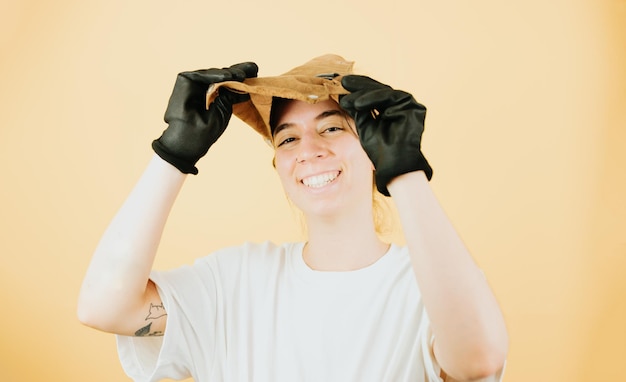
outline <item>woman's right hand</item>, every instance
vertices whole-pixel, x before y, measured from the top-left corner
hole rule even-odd
[[[167,218],[188,173],[198,173],[195,164],[221,135],[225,129],[232,113],[232,105],[246,100],[248,95],[222,91],[214,102],[206,110],[206,92],[211,84],[229,80],[241,81],[257,75],[257,66],[253,63],[242,63],[223,69],[211,69],[179,74],[165,114],[165,120],[169,125],[160,138],[152,143],[156,152],[143,174],[105,231],[92,257],[81,287],[77,312],[81,322],[91,327],[108,332],[124,335],[157,335],[165,330],[167,315],[155,321],[151,312],[154,307],[163,307],[157,288],[150,279],[150,274]]]
[[[216,68],[179,73],[165,113],[165,122],[169,125],[160,137],[152,143],[153,150],[163,159],[184,173],[198,174],[198,169],[194,166],[200,158],[205,155],[212,144],[216,142],[225,130],[232,115],[232,106],[237,103],[243,102],[249,99],[249,94],[238,94],[223,88],[213,103],[206,109],[206,92],[212,84],[227,81],[243,81],[247,78],[257,77],[258,67],[254,62],[245,62],[221,69]]]

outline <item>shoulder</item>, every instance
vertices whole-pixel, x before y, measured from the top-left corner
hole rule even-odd
[[[389,251],[383,257],[381,262],[387,267],[398,269],[406,268],[411,266],[410,256],[408,248],[406,246],[394,243],[390,243]]]
[[[213,289],[234,288],[245,280],[253,281],[258,280],[263,280],[274,275],[284,272],[291,256],[298,247],[298,243],[289,243],[277,244],[268,241],[260,243],[246,242],[240,245],[225,247],[215,251],[203,257],[197,258],[192,265],[184,265],[180,267],[164,271],[153,271],[150,276],[161,289],[170,287],[176,289],[186,288],[192,290],[198,288]]]
[[[225,247],[195,261],[194,267],[198,267],[207,266],[211,268],[217,268],[221,271],[229,271],[240,270],[243,268],[261,269],[269,267],[274,267],[279,264],[284,263],[287,259],[301,243],[296,243],[290,242],[277,244],[270,241],[260,242],[247,242],[234,246]]]

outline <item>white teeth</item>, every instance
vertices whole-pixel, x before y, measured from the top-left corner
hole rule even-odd
[[[318,188],[322,187],[336,179],[340,172],[330,172],[319,175],[313,176],[302,179],[302,183],[308,187],[313,188]]]

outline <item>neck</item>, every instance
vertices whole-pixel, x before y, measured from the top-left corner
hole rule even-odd
[[[307,218],[308,241],[304,248],[303,257],[308,266],[315,270],[326,271],[347,271],[359,269],[372,264],[385,254],[389,246],[380,239],[376,232],[370,209],[369,213],[352,215],[348,218],[343,219],[331,218]]]

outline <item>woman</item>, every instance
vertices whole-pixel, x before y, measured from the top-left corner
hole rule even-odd
[[[428,183],[433,171],[420,151],[425,110],[412,96],[366,77],[351,74],[352,64],[337,56],[328,55],[317,58],[279,77],[259,79],[255,63],[242,63],[227,68],[180,73],[164,117],[169,126],[153,144],[156,155],[104,234],[96,250],[82,286],[78,311],[81,322],[97,329],[118,334],[118,350],[126,373],[137,381],[192,377],[199,381],[439,381],[500,380],[508,349],[508,337],[500,309],[485,279],[442,210]],[[304,214],[307,232],[306,243],[250,243],[216,252],[187,266],[165,272],[150,272],[168,213],[188,173],[197,174],[196,163],[225,130],[233,111],[260,132],[275,148],[275,168],[288,197]],[[403,247],[380,241],[373,219],[373,185],[382,193],[395,199],[407,244]],[[210,106],[204,107],[208,89]]]

